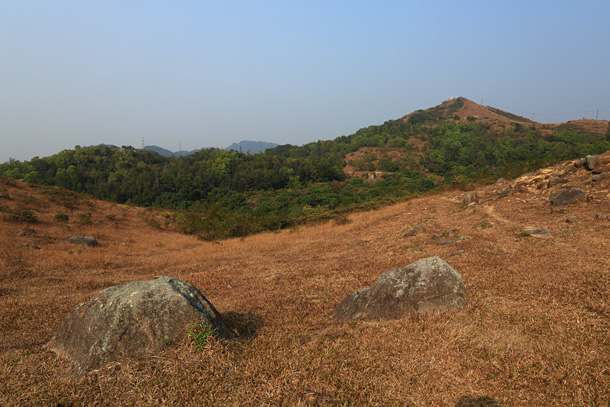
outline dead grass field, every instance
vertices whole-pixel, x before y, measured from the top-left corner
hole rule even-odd
[[[448,191],[373,211],[351,215],[349,224],[330,223],[215,243],[205,242],[154,226],[151,216],[163,221],[160,213],[78,197],[70,204],[41,193],[43,189],[0,179],[0,216],[4,219],[17,208],[31,208],[40,222],[31,224],[0,221],[0,406],[226,405],[295,406],[315,405],[406,406],[454,406],[461,396],[488,396],[507,406],[610,406],[610,220],[594,218],[597,212],[610,213],[608,183],[592,183],[582,168],[568,177],[589,192],[591,201],[552,212],[546,191],[526,187],[503,199],[494,198],[502,186],[481,186],[478,191],[485,203],[466,210],[459,208],[463,192]],[[71,309],[105,287],[168,274],[196,285],[221,313],[252,328],[248,321],[259,321],[256,333],[229,341],[213,341],[201,352],[195,352],[188,342],[168,346],[166,353],[149,360],[108,366],[80,381],[69,380],[70,364],[44,348]],[[454,314],[431,315],[386,322],[335,323],[330,312],[350,292],[373,283],[382,272],[434,255],[442,257],[462,274],[470,296],[467,309]],[[456,228],[470,239],[438,247],[431,235]],[[82,249],[63,242],[71,235],[95,235],[102,247]],[[521,236],[527,225],[549,228],[548,237]],[[414,225],[422,225],[427,233],[413,237],[402,236]],[[34,236],[16,236],[25,226],[34,229]],[[55,220],[57,212],[69,215],[68,223]],[[547,177],[560,170],[561,166],[534,176]],[[565,222],[569,215],[579,218],[575,223]],[[91,212],[90,225],[82,221]],[[39,250],[21,244],[37,245]]]

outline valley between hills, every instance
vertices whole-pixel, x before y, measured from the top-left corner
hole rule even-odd
[[[594,175],[581,161],[570,160],[497,183],[448,187],[402,202],[324,222],[224,240],[206,241],[177,232],[165,210],[117,204],[55,187],[30,184],[4,177],[0,179],[0,309],[0,404],[8,406],[171,405],[265,405],[453,406],[470,400],[477,405],[530,406],[601,405],[610,404],[610,257],[610,179]],[[145,360],[110,364],[77,381],[70,379],[70,363],[44,348],[71,309],[106,287],[168,275],[193,284],[212,302],[238,336],[231,340],[212,340],[198,353],[188,340],[170,345],[163,353]],[[381,273],[430,256],[440,256],[462,275],[467,290],[468,306],[459,312],[422,315],[390,321],[338,323],[332,317],[332,310],[349,292],[372,285]],[[586,199],[569,205],[552,205],[549,198],[566,187],[583,189]],[[65,242],[72,235],[92,236],[100,242],[99,248],[77,246]],[[466,193],[475,191],[478,204],[466,206],[462,201]],[[610,151],[597,156],[604,169],[610,165]],[[411,237],[405,234],[419,225],[423,231]],[[548,182],[561,177],[565,183]]]

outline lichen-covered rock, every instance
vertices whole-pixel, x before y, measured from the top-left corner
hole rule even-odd
[[[154,280],[138,281],[105,289],[89,300],[75,307],[60,327],[56,335],[47,345],[50,349],[72,361],[74,365],[73,375],[79,377],[110,362],[119,362],[127,358],[139,358],[154,355],[170,344],[178,343],[183,339],[190,324],[200,322],[212,328],[219,337],[228,338],[229,333],[219,313],[197,288],[192,285],[171,277],[162,277]]]
[[[86,236],[72,236],[66,240],[66,242],[72,244],[76,244],[89,247],[95,247],[99,246],[99,243],[95,238]]]
[[[550,198],[550,202],[555,205],[566,205],[579,202],[586,201],[586,193],[582,189],[576,188],[570,188],[554,193]]]
[[[466,306],[467,302],[466,290],[461,275],[443,260],[436,256],[430,258],[422,259],[407,266],[397,269],[388,271],[381,275],[375,284],[371,287],[358,290],[348,296],[334,309],[334,317],[339,320],[361,319],[366,320],[395,319],[411,314],[450,310],[458,310]]]

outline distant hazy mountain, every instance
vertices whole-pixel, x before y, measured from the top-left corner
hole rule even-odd
[[[238,143],[233,143],[224,150],[231,150],[240,151],[244,153],[249,153],[253,154],[265,151],[267,149],[277,147],[279,144],[259,141],[252,141],[244,140]],[[165,157],[177,157],[190,155],[202,150],[212,148],[208,147],[189,151],[171,151],[155,145],[145,146],[144,150],[153,151]]]
[[[202,150],[203,149],[199,149],[188,151],[179,151],[173,152],[171,151],[158,146],[153,145],[151,146],[145,146],[144,149],[145,150],[153,151],[163,156],[168,157],[173,157],[171,156],[177,157],[190,155],[197,152]]]
[[[279,144],[274,143],[258,141],[252,141],[244,140],[236,144],[235,142],[228,147],[224,150],[234,150],[239,152],[255,154],[256,153],[263,152],[267,149],[277,147]]]

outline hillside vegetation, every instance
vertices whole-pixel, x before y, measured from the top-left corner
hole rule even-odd
[[[505,406],[601,406],[610,404],[610,265],[607,252],[610,235],[610,179],[594,175],[584,168],[562,163],[503,183],[476,187],[480,204],[465,209],[461,204],[464,192],[442,191],[371,211],[349,214],[345,220],[209,243],[177,232],[168,211],[115,204],[59,188],[0,178],[0,406],[85,406],[204,405],[243,406],[456,406],[460,400],[495,400]],[[106,287],[168,274],[197,286],[218,309],[239,338],[227,341],[211,340],[199,352],[190,341],[167,344],[166,352],[147,360],[108,365],[78,381],[69,380],[71,365],[44,347],[72,309]],[[331,312],[347,294],[372,284],[384,272],[437,254],[464,276],[469,304],[461,312],[414,317],[391,321],[337,323]],[[585,190],[588,201],[560,208],[549,206],[549,196],[566,184]],[[101,247],[87,248],[65,242],[72,235],[96,236]],[[457,233],[471,238],[439,246],[439,237]],[[415,225],[426,231],[416,236],[404,236]],[[558,176],[569,183],[548,186]],[[608,170],[610,152],[600,157]],[[540,235],[528,232],[531,228],[549,231]]]
[[[78,147],[44,158],[36,157],[29,161],[0,164],[0,174],[31,183],[57,186],[113,202],[180,210],[177,220],[182,231],[208,239],[235,237],[343,216],[353,211],[405,199],[450,185],[464,185],[489,182],[501,177],[513,178],[526,172],[567,159],[610,150],[610,128],[606,122],[599,122],[602,127],[581,127],[576,123],[552,129],[497,109],[483,107],[463,98],[457,98],[427,110],[417,111],[400,119],[361,129],[352,135],[339,137],[334,140],[313,142],[302,146],[283,145],[255,154],[213,149],[200,151],[185,157],[164,157],[151,151],[104,146]]]

